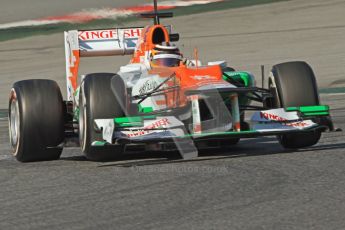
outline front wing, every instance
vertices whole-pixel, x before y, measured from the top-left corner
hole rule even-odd
[[[173,116],[150,116],[128,117],[109,119],[95,119],[95,128],[98,132],[102,132],[103,141],[93,141],[92,146],[100,146],[116,144],[149,143],[172,142],[176,144],[180,142],[185,142],[192,143],[207,140],[223,139],[242,138],[253,138],[261,136],[266,136],[279,135],[291,133],[299,133],[317,131],[324,131],[329,127],[317,121],[329,116],[329,106],[305,106],[303,107],[296,107],[284,109],[283,108],[260,111],[254,113],[249,122],[250,126],[250,130],[235,130],[231,122],[227,127],[228,131],[224,131],[224,126],[220,127],[216,127],[211,131],[207,131],[199,130],[195,132],[187,127],[180,120]],[[197,124],[191,124],[192,127]]]

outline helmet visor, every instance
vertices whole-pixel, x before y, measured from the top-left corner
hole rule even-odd
[[[174,67],[179,66],[180,62],[180,59],[174,58],[156,58],[158,59],[154,59],[152,60],[152,64],[153,66],[157,66]]]
[[[157,66],[174,67],[179,66],[181,59],[182,61],[182,56],[178,54],[157,54],[155,55],[154,55],[151,61],[153,66]]]

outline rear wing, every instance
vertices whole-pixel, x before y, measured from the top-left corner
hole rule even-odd
[[[74,92],[77,88],[78,74],[80,59],[82,57],[108,56],[115,55],[130,55],[134,53],[137,44],[142,32],[143,27],[134,27],[132,28],[118,28],[94,30],[79,30],[65,31],[64,34],[65,54],[66,70],[67,96],[67,101],[72,101]],[[167,26],[169,33],[171,33],[171,26]]]

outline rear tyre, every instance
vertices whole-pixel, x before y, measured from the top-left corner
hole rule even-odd
[[[62,147],[57,147],[64,141],[64,106],[61,93],[59,87],[55,81],[39,79],[35,80],[27,80],[16,82],[13,86],[10,93],[9,108],[9,126],[10,142],[13,154],[18,161],[25,162],[52,160],[58,159],[62,151]]]
[[[310,66],[304,62],[289,62],[287,63],[283,63],[273,66],[269,82],[269,88],[274,96],[274,100],[273,104],[275,108],[282,108],[304,106],[308,106],[319,105],[319,96],[315,76]],[[321,136],[321,131],[312,131],[307,133],[287,134],[278,136],[278,139],[281,145],[285,148],[291,148],[293,149],[307,147],[314,145],[318,142]]]
[[[79,107],[79,136],[81,148],[87,159],[95,161],[106,161],[115,159],[124,152],[124,145],[112,145],[100,147],[101,146],[92,146],[92,142],[97,141],[103,141],[102,137],[102,133],[96,132],[94,128],[94,119],[107,119],[125,116],[125,115],[121,107],[121,103],[117,100],[111,89],[111,79],[114,77],[118,78],[120,77],[112,73],[93,73],[85,76],[80,88]],[[118,90],[124,90],[123,88]]]

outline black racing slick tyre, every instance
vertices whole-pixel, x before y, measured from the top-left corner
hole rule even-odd
[[[12,152],[18,161],[25,162],[52,160],[59,159],[63,148],[58,146],[64,141],[64,122],[65,112],[62,97],[59,86],[56,82],[51,80],[36,79],[34,80],[27,80],[16,82],[13,86],[10,93],[9,108],[9,130]]]
[[[315,76],[311,67],[305,62],[298,61],[296,62],[291,62],[283,63],[273,66],[269,82],[269,88],[274,96],[274,107],[278,108],[282,108],[304,106],[312,106],[320,104],[318,90]],[[317,144],[321,136],[321,131],[311,131],[306,133],[286,134],[277,136],[281,145],[285,148],[294,149],[308,147]]]
[[[80,145],[83,152],[87,159],[94,161],[106,161],[115,159],[124,152],[124,145],[116,145],[94,146],[91,144],[95,141],[104,141],[102,138],[102,132],[97,132],[94,127],[94,119],[111,119],[117,117],[121,117],[125,116],[121,106],[111,89],[111,79],[118,76],[112,73],[95,73],[86,75],[80,87],[79,106],[79,135]]]

